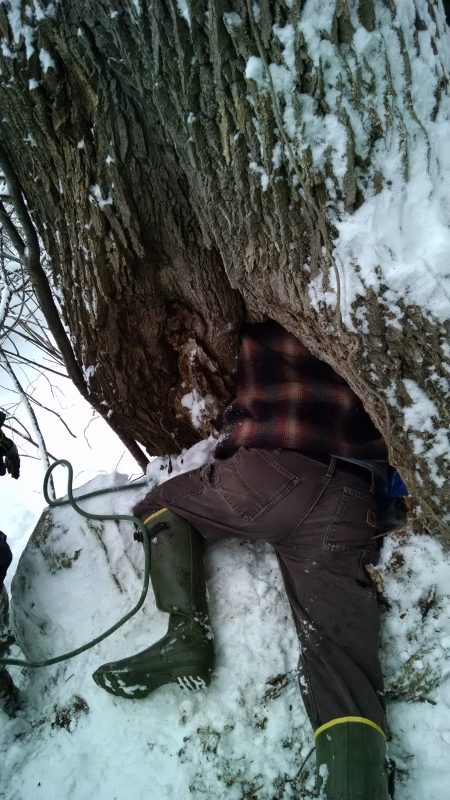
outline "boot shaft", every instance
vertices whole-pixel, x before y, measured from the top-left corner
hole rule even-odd
[[[202,540],[199,533],[184,519],[166,510],[161,511],[145,521],[150,536],[151,558],[150,574],[157,607],[170,614],[168,633],[163,638],[145,650],[131,657],[104,665],[94,672],[93,678],[98,685],[115,695],[128,698],[140,698],[168,683],[176,683],[184,689],[203,688],[209,684],[214,661],[212,635],[207,614],[206,595],[202,558]]]
[[[205,582],[203,564],[203,541],[199,533],[185,519],[167,510],[152,523],[150,519],[147,525],[151,543],[151,579],[157,607],[162,611],[179,614],[191,619],[195,615],[203,615],[207,613]]]
[[[386,750],[386,741],[383,731],[374,723],[363,718],[344,718],[340,720],[334,720],[318,729],[316,733],[316,755],[318,783],[322,790],[321,796],[329,800],[389,800],[387,773],[385,762]]]

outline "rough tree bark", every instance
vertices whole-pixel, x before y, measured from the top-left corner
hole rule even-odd
[[[312,43],[298,25],[302,15],[323,7],[317,0],[259,2],[211,0],[61,0],[55,3],[0,2],[0,67],[1,138],[51,262],[63,316],[94,401],[124,434],[138,440],[152,455],[185,446],[213,430],[217,412],[232,390],[238,331],[241,320],[274,317],[349,381],[389,443],[391,459],[422,503],[425,515],[443,530],[450,511],[449,463],[433,437],[448,432],[448,324],[404,298],[396,298],[401,324],[391,325],[387,286],[367,291],[342,315],[342,267],[332,252],[338,219],[362,206],[367,194],[382,191],[384,176],[376,166],[380,148],[394,139],[407,183],[413,139],[430,149],[428,124],[439,114],[448,82],[442,46],[445,36],[442,0],[405,0],[409,8],[408,25],[397,17],[395,0],[337,0],[328,4],[331,22],[318,33],[336,67],[333,76],[327,59],[316,59]],[[431,121],[419,118],[415,104],[417,78],[411,63],[424,57],[437,80]],[[433,418],[425,431],[406,426],[404,411],[412,403],[404,379],[413,381],[433,404]],[[343,133],[343,155],[328,147],[318,160],[306,115],[327,124],[332,117]],[[191,391],[208,398],[201,425],[196,428],[181,399]],[[279,75],[287,82],[296,137],[289,134],[286,96],[279,88]],[[365,57],[354,46],[356,34],[367,37]],[[382,25],[390,27],[391,39],[379,31]],[[294,47],[287,41],[294,30]]]

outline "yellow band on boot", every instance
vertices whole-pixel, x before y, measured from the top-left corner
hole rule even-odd
[[[151,521],[160,515],[168,511],[169,511],[169,509],[165,507],[155,512],[146,518],[143,522],[144,525],[146,525]]]
[[[336,725],[346,723],[358,723],[367,725],[378,731],[383,737],[386,741],[386,736],[384,732],[376,723],[369,719],[361,717],[355,716],[348,716],[334,719],[324,724],[317,729],[314,733],[314,738],[317,738],[317,736],[326,730]]]

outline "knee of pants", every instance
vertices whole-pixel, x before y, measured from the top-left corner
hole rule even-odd
[[[161,490],[161,485],[154,488],[140,501],[133,507],[133,515],[142,520],[144,520],[152,514],[165,506]]]

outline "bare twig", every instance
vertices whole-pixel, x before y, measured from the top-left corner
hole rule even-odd
[[[10,216],[7,212],[3,202],[0,199],[0,220],[20,257],[24,259],[25,253],[25,244],[16,227],[12,221]]]
[[[28,432],[24,434],[11,425],[8,425],[9,429],[17,436],[21,438],[29,444],[38,449],[39,449],[39,444],[32,438]],[[47,451],[49,458],[55,461],[57,460],[57,457],[53,455],[50,451]],[[21,458],[25,456],[21,455]]]
[[[60,421],[66,429],[70,436],[76,439],[78,437],[71,430],[68,425],[59,413],[38,401],[35,397],[31,395],[27,395],[30,401],[41,408],[56,416]]]
[[[47,365],[40,364],[35,361],[28,358],[22,354],[16,354],[19,363],[24,363],[29,364],[31,368],[37,370],[41,375],[44,370],[52,373],[60,377],[68,378],[67,374],[60,372],[52,368]],[[3,348],[5,353],[12,359],[15,357],[14,354],[4,348]]]

